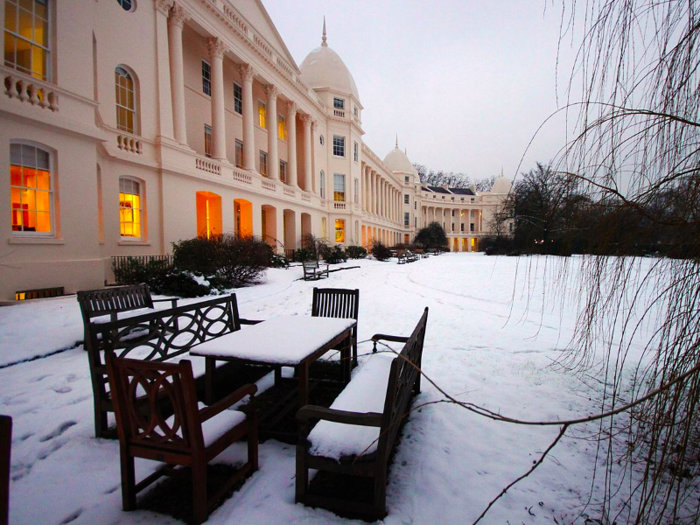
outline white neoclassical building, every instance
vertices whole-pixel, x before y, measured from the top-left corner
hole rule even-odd
[[[478,239],[487,232],[490,215],[511,187],[508,181],[499,180],[491,193],[421,186],[416,171],[398,145],[382,160],[362,140],[362,104],[353,77],[339,56],[327,45],[325,27],[321,44],[297,66],[260,0],[2,0],[0,24],[4,27],[0,124],[0,211],[0,300],[12,299],[18,291],[64,286],[66,292],[102,286],[109,277],[112,256],[167,254],[173,242],[199,235],[226,233],[261,236],[278,250],[294,250],[307,232],[343,245],[368,245],[376,238],[389,245],[410,241],[420,227],[433,220],[443,223],[454,251],[478,250]]]

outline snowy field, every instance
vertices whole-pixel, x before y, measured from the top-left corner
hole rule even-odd
[[[423,362],[425,374],[452,396],[503,414],[527,420],[558,420],[589,415],[599,410],[597,383],[552,364],[564,354],[575,324],[575,305],[553,298],[557,287],[575,292],[579,284],[572,270],[566,283],[556,279],[560,258],[505,258],[463,253],[443,255],[404,265],[366,261],[350,261],[344,265],[361,267],[333,273],[320,286],[360,288],[359,354],[371,353],[371,343],[366,342],[375,332],[409,335],[426,306],[430,308]],[[75,296],[0,308],[0,412],[14,417],[10,522],[19,524],[86,523],[171,523],[173,518],[145,511],[121,512],[118,442],[93,438],[92,399],[87,357],[81,346],[82,322]],[[451,404],[434,404],[412,413],[389,475],[386,523],[472,523],[508,483],[527,471],[557,435],[558,427],[526,427],[488,420]],[[587,432],[595,433],[596,425],[568,433],[534,473],[513,488],[491,508],[483,523],[584,523],[587,516],[583,505],[589,498],[595,445],[584,438]],[[331,513],[294,504],[295,448],[269,440],[260,447],[260,469],[210,517],[209,523],[275,524],[348,522]],[[290,314],[310,314],[313,283],[299,280],[303,271],[298,267],[287,270],[268,270],[262,285],[236,290],[241,317],[257,319]],[[423,391],[414,403],[425,403],[443,398],[434,386],[424,380]],[[239,443],[219,457],[234,462],[244,457],[244,447]],[[137,463],[138,474],[148,473],[156,464]]]

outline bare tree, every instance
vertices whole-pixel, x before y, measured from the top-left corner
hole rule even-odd
[[[700,5],[691,0],[660,2],[605,0],[565,1],[561,27],[562,45],[578,34],[583,35],[569,83],[566,111],[569,122],[574,122],[577,129],[554,163],[554,169],[579,180],[584,190],[598,202],[610,206],[636,221],[646,221],[650,231],[663,232],[664,238],[678,248],[677,258],[656,259],[651,265],[634,258],[581,257],[586,285],[575,291],[584,297],[571,361],[581,370],[598,365],[603,387],[602,409],[624,404],[624,399],[635,398],[689,371],[695,371],[633,409],[601,421],[598,451],[605,467],[596,471],[594,483],[605,487],[603,498],[594,502],[608,522],[666,523],[699,522],[700,504],[697,470],[700,450],[700,327]],[[651,323],[658,328],[645,345],[642,363],[627,362],[632,339],[642,325]],[[635,239],[618,226],[615,238],[624,254]],[[610,241],[614,221],[601,229],[595,241],[602,245]],[[602,364],[594,349],[606,340]]]

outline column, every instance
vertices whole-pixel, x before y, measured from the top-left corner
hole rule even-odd
[[[297,174],[297,162],[296,139],[296,118],[297,106],[294,102],[290,102],[287,107],[287,128],[288,150],[288,163],[287,184],[294,187],[298,187]],[[302,238],[298,234],[297,239]],[[301,220],[296,222],[300,224]]]
[[[256,152],[254,136],[254,115],[253,92],[253,80],[255,72],[252,66],[248,64],[244,64],[240,68],[242,82],[243,122],[243,141],[244,145],[243,166],[245,170],[251,171],[255,171],[256,167]]]
[[[227,49],[226,45],[218,38],[210,38],[208,42],[208,48],[211,62],[212,80],[211,85],[212,89],[211,100],[212,122],[212,158],[219,160],[226,160],[226,142],[225,121],[224,98],[223,63],[224,54]]]
[[[157,135],[172,140],[174,140],[172,92],[170,77],[170,57],[168,29],[168,17],[172,4],[172,0],[160,0],[155,3],[156,11],[156,29],[155,34],[156,38],[157,68],[158,80],[157,84],[158,96],[158,128]],[[0,27],[4,27],[4,10],[0,10]]]
[[[182,33],[184,25],[187,15],[182,7],[178,4],[174,4],[170,11],[170,15],[168,21],[168,35],[172,100],[174,133],[176,141],[183,145],[187,145],[186,128],[185,99]]]
[[[304,131],[304,145],[305,149],[304,168],[304,190],[308,192],[312,192],[312,187],[311,183],[312,177],[311,170],[312,172],[312,161],[311,157],[312,153],[311,134],[311,129],[312,119],[310,115],[303,115]]]
[[[277,98],[279,91],[274,85],[268,85],[265,89],[267,96],[267,105],[266,124],[268,135],[268,178],[275,180],[279,180],[279,166],[278,143],[278,128],[277,105]]]

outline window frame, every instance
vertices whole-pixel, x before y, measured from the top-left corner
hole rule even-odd
[[[410,212],[404,212],[404,225],[405,227],[409,227],[410,225]]]
[[[211,79],[212,81],[211,72],[211,64],[207,61],[205,59],[201,59],[201,65],[202,87],[202,93],[210,97],[211,97],[212,90]]]
[[[359,146],[357,141],[354,141],[354,146],[353,152],[354,162],[357,163],[359,162]]]
[[[333,202],[347,202],[347,197],[346,174],[334,173],[333,180]],[[342,181],[342,191],[338,189],[338,181]]]
[[[354,182],[354,190],[353,194],[354,202],[355,204],[359,204],[359,196],[360,192],[359,183],[359,179],[355,177]]]
[[[333,107],[334,109],[345,110],[345,99],[340,98],[338,97],[334,97],[333,102]]]
[[[120,242],[143,242],[145,239],[145,193],[145,185],[143,181],[135,177],[129,176],[119,176],[119,220]],[[122,220],[122,210],[131,210],[132,218],[131,225],[138,224],[139,230],[139,235],[135,236],[125,235],[122,229],[122,225],[128,223]],[[140,207],[137,208],[131,207],[130,208],[122,206],[122,194],[129,195],[133,195],[137,196]],[[122,191],[122,181],[128,182],[137,185],[138,193]],[[133,220],[135,210],[138,216],[138,221]]]
[[[333,135],[333,139],[332,150],[334,157],[345,158],[345,136]],[[342,153],[336,153],[337,151]]]
[[[117,0],[118,4],[121,6],[124,11],[129,12],[134,12],[136,8],[136,0]],[[124,4],[128,2],[128,6],[127,8]]]
[[[319,187],[319,194],[321,198],[321,199],[325,199],[325,173],[322,169],[320,172]]]
[[[138,94],[136,76],[127,66],[120,64],[115,69],[115,96],[116,118],[116,128],[121,131],[135,135],[139,135],[138,114]],[[133,108],[120,104],[119,89],[124,87],[117,83],[116,75],[119,75],[119,70],[123,71],[131,82],[131,92],[133,103]],[[120,108],[132,115],[132,130],[120,123]],[[128,86],[124,88],[128,93]]]
[[[212,128],[209,124],[204,124],[204,153],[207,158],[212,158]]]
[[[3,55],[3,65],[39,80],[51,82],[53,75],[53,27],[54,23],[53,10],[53,4],[51,0],[45,0],[46,12],[46,19],[37,14],[36,4],[39,0],[32,0],[31,24],[31,33],[34,35],[37,27],[37,18],[45,23],[46,45],[34,40],[34,36],[30,39],[23,35],[19,24],[21,19],[20,15],[21,11],[28,12],[20,4],[19,0],[6,0],[4,7],[5,13],[5,24],[3,28],[3,38],[6,42],[8,36],[12,39],[23,41],[29,48],[29,70],[23,66],[18,67],[17,54],[17,45],[13,49],[13,62],[8,62]],[[35,54],[33,50],[35,47],[42,50],[44,73],[35,72],[34,66],[34,58]],[[9,28],[7,18],[8,6],[13,6],[15,10],[14,30]],[[4,53],[9,52],[6,44]]]
[[[266,125],[267,125],[266,103],[262,100],[258,100],[257,112],[258,114],[258,126],[263,129],[267,129]]]
[[[56,238],[57,234],[56,213],[56,198],[57,190],[55,167],[55,152],[41,144],[25,140],[10,140],[10,174],[10,210],[14,211],[12,203],[12,189],[18,189],[20,193],[20,199],[19,204],[22,204],[21,196],[23,192],[34,191],[34,199],[35,205],[34,214],[47,212],[37,210],[36,200],[36,192],[39,191],[48,193],[48,203],[49,231],[45,232],[37,231],[19,230],[15,230],[11,219],[12,237]],[[24,168],[38,170],[42,168],[37,161],[33,166],[22,164],[17,164],[12,161],[12,146],[20,146],[19,161],[23,162],[24,155],[22,149],[26,147],[34,149],[34,160],[38,159],[37,150],[45,153],[47,157],[47,166],[49,186],[48,190],[38,189],[38,184],[33,188],[26,186],[17,186],[12,184],[12,166],[17,166],[23,171]],[[24,215],[23,207],[19,208]],[[31,213],[28,208],[25,213]],[[39,217],[35,217],[35,224],[37,219]],[[22,227],[27,227],[23,223]]]
[[[236,82],[233,82],[234,111],[236,113],[242,116],[243,108],[243,97],[242,86]]]
[[[404,194],[404,204],[406,205],[410,205],[410,195],[408,194]]]
[[[243,169],[244,144],[240,139],[235,139],[234,154],[234,164],[238,169]]]
[[[278,120],[277,127],[278,137],[280,140],[287,141],[287,134],[286,119],[284,115],[278,115]]]
[[[267,177],[268,175],[268,156],[267,151],[259,150],[259,172],[262,176]]]
[[[279,164],[279,177],[281,182],[286,183],[287,183],[287,176],[288,172],[287,168],[288,164],[287,161],[280,159]]]
[[[338,218],[334,220],[334,239],[335,243],[345,243],[346,223],[345,219]]]

